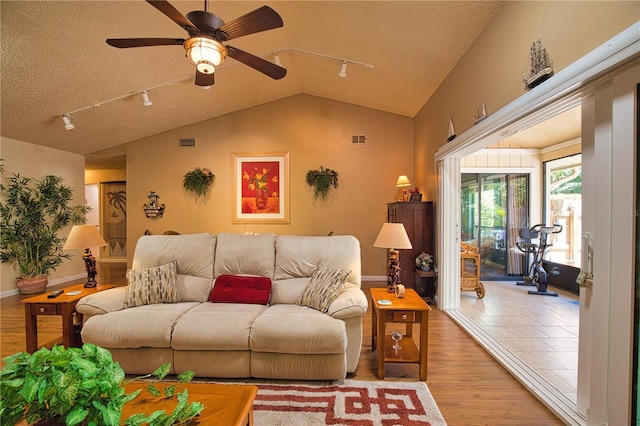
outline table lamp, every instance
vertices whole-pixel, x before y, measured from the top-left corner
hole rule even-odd
[[[96,266],[96,261],[91,252],[90,247],[97,247],[106,246],[107,244],[95,226],[96,225],[74,225],[64,245],[63,250],[80,249],[84,249],[83,258],[87,272],[87,280],[84,286],[86,288],[91,288],[96,287],[97,283],[94,276],[97,275]]]
[[[388,263],[388,275],[387,288],[390,293],[395,293],[396,285],[400,283],[400,279],[399,274],[401,269],[399,265],[399,254],[398,249],[411,249],[413,248],[404,226],[402,223],[384,223],[374,243],[374,247],[385,248],[389,248]]]
[[[408,201],[409,199],[409,193],[407,189],[406,188],[412,185],[411,184],[411,183],[407,176],[403,175],[400,175],[398,179],[395,187],[402,188],[402,201]]]

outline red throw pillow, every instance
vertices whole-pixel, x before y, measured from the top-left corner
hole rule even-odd
[[[221,275],[216,278],[213,288],[210,293],[209,298],[210,302],[225,303],[235,303],[258,304],[267,305],[270,299],[272,283],[271,278],[261,277],[227,275]]]

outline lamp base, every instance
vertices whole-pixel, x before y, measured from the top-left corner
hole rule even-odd
[[[83,260],[84,260],[87,273],[87,280],[83,287],[88,288],[93,288],[97,286],[97,282],[95,279],[95,275],[97,275],[96,266],[96,259],[93,257],[89,248],[86,248],[83,254]]]
[[[399,251],[392,248],[389,249],[388,262],[388,278],[387,289],[389,293],[395,293],[396,286],[400,283],[400,277],[399,277],[401,269],[399,265]]]

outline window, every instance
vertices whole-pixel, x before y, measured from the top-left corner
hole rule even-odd
[[[545,211],[544,218],[548,225],[559,224],[563,226],[563,231],[558,234],[550,234],[550,240],[551,246],[545,259],[557,263],[581,268],[581,231],[582,209],[581,203],[582,193],[582,178],[581,153],[572,156],[550,161],[544,163],[545,177]]]

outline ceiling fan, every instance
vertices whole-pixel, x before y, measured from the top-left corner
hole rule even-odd
[[[283,78],[286,74],[286,69],[252,54],[222,43],[232,39],[284,26],[279,14],[268,6],[263,6],[227,23],[215,14],[208,12],[208,0],[204,1],[205,11],[193,11],[184,16],[166,0],[145,0],[188,32],[189,38],[185,39],[173,38],[130,38],[106,39],[107,44],[119,48],[125,48],[168,45],[183,45],[186,51],[186,56],[190,63],[196,66],[195,84],[201,86],[210,86],[214,84],[214,70],[228,56],[276,80]]]

